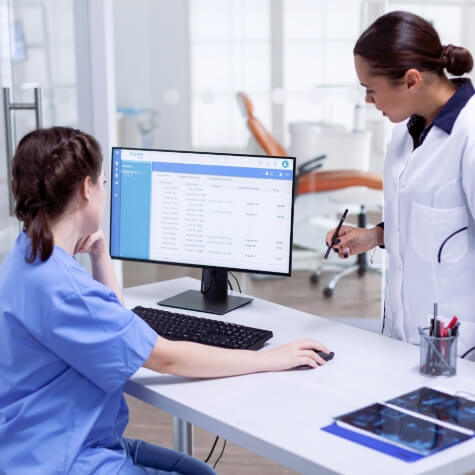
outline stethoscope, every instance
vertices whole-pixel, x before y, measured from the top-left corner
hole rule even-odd
[[[443,249],[447,242],[453,237],[459,233],[463,231],[468,230],[468,226],[466,226],[459,229],[448,236],[442,243],[439,248],[437,255],[437,262],[440,263],[441,263],[441,257]]]

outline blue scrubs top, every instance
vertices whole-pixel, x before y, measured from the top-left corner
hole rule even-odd
[[[127,456],[122,443],[122,434],[128,422],[128,410],[123,395],[123,385],[147,360],[157,340],[157,334],[137,316],[120,303],[114,292],[95,280],[62,248],[55,247],[52,256],[45,262],[36,261],[30,265],[24,260],[31,241],[22,232],[0,270],[0,472],[11,474],[103,474],[134,473],[133,463]]]

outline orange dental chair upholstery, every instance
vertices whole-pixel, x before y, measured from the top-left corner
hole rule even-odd
[[[334,192],[352,187],[363,187],[375,190],[382,190],[382,177],[378,174],[354,169],[340,170],[318,170],[324,165],[325,155],[320,155],[300,165],[296,171],[296,207],[298,203],[297,197],[307,194],[323,194],[327,192]],[[267,155],[284,157],[289,155],[282,146],[267,130],[255,115],[253,105],[247,94],[238,91],[237,98],[243,114],[247,119],[247,126],[252,136]],[[356,265],[347,266],[341,271],[333,276],[328,283],[323,292],[326,297],[332,296],[337,282],[344,276],[356,271],[359,276],[363,276],[367,270],[374,270],[368,264],[366,254],[358,255]],[[366,212],[363,204],[358,214],[358,226],[366,228]],[[319,283],[320,269],[318,265],[316,269],[310,276],[310,280],[314,283]],[[309,210],[318,216],[320,209]],[[342,204],[334,210],[335,214],[342,209]],[[380,271],[379,267],[374,269]]]

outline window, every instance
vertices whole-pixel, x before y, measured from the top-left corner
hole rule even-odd
[[[194,147],[242,146],[246,144],[248,135],[244,119],[240,113],[236,98],[236,92],[243,91],[250,95],[261,120],[269,128],[271,109],[269,99],[271,79],[270,48],[270,0],[200,0],[190,2],[191,85],[192,91],[192,143]]]
[[[190,23],[192,106],[192,143],[194,147],[245,146],[248,136],[244,121],[237,105],[235,94],[241,90],[249,94],[259,118],[270,131],[273,122],[276,130],[283,127],[275,121],[312,120],[327,120],[351,126],[354,105],[356,78],[353,68],[352,48],[360,27],[360,0],[272,0],[282,5],[280,16],[272,14],[270,0],[200,0],[190,3]],[[272,118],[272,96],[271,85],[276,83],[271,76],[273,70],[281,79],[284,92],[284,113]],[[282,50],[276,53],[284,58],[280,72],[271,63],[271,31],[284,31],[274,44]],[[280,23],[281,29],[270,23]]]
[[[354,104],[361,96],[353,64],[353,47],[360,31],[360,18],[361,2],[356,0],[338,0],[334,1],[318,0],[284,0],[283,26],[284,84],[286,96],[284,120],[285,124],[302,120],[330,122],[352,127]]]
[[[388,10],[402,9],[416,13],[433,22],[440,35],[443,44],[451,43],[471,47],[467,44],[469,17],[475,17],[475,2],[407,0],[389,1],[337,0],[196,0],[190,3],[190,26],[192,105],[192,146],[197,147],[244,147],[248,137],[245,122],[238,108],[235,93],[241,90],[248,93],[255,107],[256,115],[287,146],[289,142],[288,123],[295,121],[324,121],[352,128],[355,104],[364,102],[364,91],[360,86],[354,70],[353,47],[361,31],[377,16]],[[284,89],[283,100],[272,93],[272,87]]]

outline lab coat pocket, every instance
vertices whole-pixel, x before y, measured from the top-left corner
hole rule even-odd
[[[440,209],[428,207],[415,202],[412,202],[410,238],[412,246],[419,257],[424,261],[445,264],[451,264],[460,261],[467,252],[469,247],[467,230],[468,220],[468,214],[465,206],[447,209]]]

